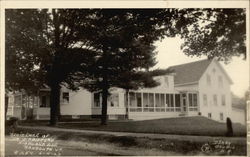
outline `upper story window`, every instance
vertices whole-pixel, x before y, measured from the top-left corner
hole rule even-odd
[[[207,105],[207,95],[205,94],[203,94],[203,103],[206,107]]]
[[[223,80],[222,76],[218,76],[218,81],[219,87],[223,87]]]
[[[62,95],[63,93],[62,98],[63,103],[69,103],[69,93],[67,92],[63,92]]]
[[[214,93],[213,98],[214,105],[218,105],[217,99],[217,95],[215,94]]]
[[[212,71],[215,75],[216,72],[216,69],[214,67]]]
[[[207,81],[207,85],[211,86],[211,78],[209,74],[207,74],[206,77]]]
[[[222,95],[221,100],[222,106],[225,106],[226,104],[226,100],[225,95]]]
[[[167,87],[169,87],[169,81],[168,76],[164,76],[164,80]]]

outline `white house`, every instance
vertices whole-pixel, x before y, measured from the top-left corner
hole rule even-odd
[[[128,118],[129,119],[140,120],[172,117],[195,116],[204,116],[224,123],[226,118],[231,116],[232,109],[230,85],[232,84],[232,81],[218,61],[214,60],[204,60],[168,67],[174,73],[155,77],[156,80],[160,82],[160,85],[154,88],[145,88],[134,91],[132,90],[127,94],[124,89],[118,88],[113,88],[109,91],[112,93],[108,100],[108,114],[110,119]],[[87,116],[96,117],[101,115],[101,105],[102,99],[100,93],[91,93],[83,89],[76,92],[71,91],[65,88],[62,88],[61,97],[61,115],[70,118],[79,118]],[[49,119],[49,89],[44,89],[39,92],[39,98],[37,101],[37,105],[33,107],[33,113],[36,119]]]

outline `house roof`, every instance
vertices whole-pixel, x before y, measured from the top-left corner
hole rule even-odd
[[[232,104],[232,107],[238,109],[242,110],[246,110],[246,104]]]
[[[176,85],[183,84],[197,83],[200,79],[203,74],[212,61],[213,60],[204,59],[206,60],[202,60],[194,62],[183,64],[179,65],[171,66],[168,68],[169,70],[174,72],[175,74],[174,82]]]

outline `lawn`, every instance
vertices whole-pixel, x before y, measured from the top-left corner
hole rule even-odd
[[[226,124],[217,122],[213,120],[203,117],[182,117],[180,118],[171,118],[151,120],[139,121],[109,121],[108,125],[104,126],[100,126],[100,121],[92,121],[70,122],[64,123],[66,122],[62,122],[56,127],[65,128],[75,129],[92,130],[126,132],[150,133],[170,134],[187,135],[213,136],[225,136],[226,132]],[[240,124],[233,124],[234,136],[246,136],[246,127]],[[21,125],[46,125],[48,122],[22,122]]]

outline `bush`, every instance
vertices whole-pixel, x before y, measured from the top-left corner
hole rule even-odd
[[[18,124],[18,120],[20,120],[16,117],[10,117],[10,119],[6,121],[5,122],[5,132],[6,134],[10,134],[10,133],[14,132]]]
[[[227,127],[227,131],[226,136],[230,137],[234,135],[233,134],[232,121],[231,120],[228,116],[226,120]]]

